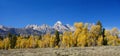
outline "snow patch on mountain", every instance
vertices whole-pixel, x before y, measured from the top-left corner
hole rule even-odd
[[[54,25],[53,28],[56,30],[61,31],[59,32],[71,31],[72,27],[69,25],[63,25],[61,21],[57,21]]]
[[[61,21],[57,21],[53,26],[50,26],[46,24],[41,25],[31,24],[28,25],[23,28],[14,28],[6,27],[2,25],[0,25],[0,35],[6,35],[8,33],[16,34],[25,35],[39,35],[47,33],[50,33],[52,34],[56,31],[54,30],[58,30],[61,34],[62,33],[66,31],[72,31],[72,32],[76,29],[74,27],[69,25],[70,24],[64,24],[66,25],[62,24],[62,22]]]
[[[0,25],[0,29],[6,31],[7,31],[8,28],[2,25]]]
[[[58,30],[60,32],[70,31],[74,31],[74,27],[69,25],[70,24],[63,25],[61,21],[57,21],[52,28],[51,26],[50,26],[46,24],[41,25],[41,26],[33,24],[34,25],[28,25],[24,28],[26,29],[30,29],[37,30],[43,32],[51,32],[55,30]]]

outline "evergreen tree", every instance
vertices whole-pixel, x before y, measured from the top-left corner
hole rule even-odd
[[[102,23],[100,21],[96,21],[98,22],[95,24],[100,26],[100,30],[99,35],[100,35],[104,34],[102,32]]]
[[[97,25],[99,25],[101,30],[100,31],[99,35],[102,35],[103,39],[103,45],[107,45],[107,39],[105,39],[105,28],[102,28],[102,24],[99,20],[96,24]]]
[[[107,39],[105,39],[105,29],[104,27],[102,32],[103,40],[103,45],[107,45]]]
[[[59,46],[60,39],[59,35],[59,31],[56,30],[55,33],[56,41],[56,45]]]
[[[10,48],[14,48],[15,47],[17,38],[16,35],[10,33],[9,32],[7,36],[10,40]]]
[[[40,35],[38,39],[41,40],[42,39],[42,35]]]
[[[12,36],[13,35],[9,32],[6,37],[7,37],[11,38]]]
[[[0,40],[3,40],[4,37],[2,36],[0,36]]]
[[[99,25],[102,29],[102,23],[98,20],[96,24],[97,25]]]
[[[14,48],[15,48],[17,38],[16,35],[12,35],[11,39],[10,37],[10,42],[11,46],[9,47]]]
[[[107,39],[105,39],[105,28],[102,28],[102,24],[99,20],[96,24],[97,25],[99,25],[101,30],[100,29],[99,35],[102,35],[103,39],[103,45],[107,45]]]

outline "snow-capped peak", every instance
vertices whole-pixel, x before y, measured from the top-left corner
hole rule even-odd
[[[51,29],[51,27],[46,24],[41,25],[41,26],[33,24],[34,25],[28,25],[24,28],[27,29],[31,29],[44,32],[52,30]]]
[[[6,27],[2,25],[0,25],[0,34],[4,35],[8,32],[15,34],[26,35],[24,36],[29,35],[35,35],[33,34],[37,35],[35,34],[39,35],[47,33],[51,33],[52,34],[56,31],[54,30],[58,30],[61,34],[62,33],[66,31],[74,31],[75,28],[72,26],[68,24],[62,24],[62,22],[61,21],[57,21],[54,25],[55,26],[50,26],[46,24],[41,25],[31,24],[30,24],[23,28],[14,28]]]
[[[61,32],[69,31],[73,31],[75,29],[73,27],[68,24],[64,25],[63,25],[61,21],[57,21],[52,28],[51,26],[50,26],[46,24],[44,24],[40,26],[35,24],[31,25],[28,25],[24,28],[27,29],[31,29],[43,32],[48,32],[52,31],[57,30]]]
[[[76,28],[68,24],[65,25],[72,31],[76,30],[74,29]]]
[[[7,31],[8,28],[2,25],[0,25],[0,29],[6,31]]]
[[[44,29],[45,29],[52,28],[46,24],[44,24],[39,28]]]
[[[56,25],[62,25],[62,22],[61,21],[57,21],[55,24]]]
[[[24,28],[34,28],[32,29],[37,28],[38,28],[38,25],[34,24],[32,25],[28,25]]]
[[[54,24],[53,28],[56,30],[61,31],[59,32],[69,31],[71,29],[69,28],[65,25],[62,24],[62,22],[58,21]]]
[[[0,28],[4,28],[4,26],[2,25],[0,25]]]

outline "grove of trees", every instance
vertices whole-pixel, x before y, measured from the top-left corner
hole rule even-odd
[[[62,48],[77,47],[83,47],[98,46],[118,46],[120,45],[119,30],[116,28],[114,28],[110,30],[106,30],[106,29],[102,27],[102,24],[99,20],[96,24],[90,25],[86,23],[86,24],[81,23],[83,22],[77,23],[74,24],[75,28],[76,28],[74,32],[68,31],[65,32],[61,34],[60,35],[59,31],[56,30],[54,34],[46,33],[45,35],[35,36],[31,35],[26,37],[18,35],[16,36],[17,35],[7,34],[9,35],[3,38],[0,38],[0,49],[14,49],[18,48],[16,49],[23,48]]]

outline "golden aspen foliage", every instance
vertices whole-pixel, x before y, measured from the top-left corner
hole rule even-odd
[[[15,48],[23,48],[24,47],[23,44],[24,46],[24,41],[22,36],[18,36],[20,37],[17,37],[17,39]]]
[[[6,49],[10,49],[10,39],[8,37],[4,39],[3,42],[3,48]]]
[[[74,33],[75,37],[77,37],[80,32],[82,31],[83,23],[81,22],[79,23],[75,23],[74,25],[76,29]]]
[[[106,30],[105,33],[106,37],[105,37],[107,40],[107,44],[111,46],[112,45],[113,46],[120,45],[118,36],[119,34],[119,32],[117,28],[113,28],[112,30]]]
[[[88,33],[88,37],[87,44],[88,47],[92,46],[93,41],[92,37],[90,33]]]
[[[118,36],[119,32],[117,28],[115,26],[113,29],[112,27],[111,33],[112,35],[117,36]]]
[[[98,36],[100,31],[101,30],[99,25],[92,25],[90,31],[90,33],[94,35],[94,36]]]
[[[80,37],[78,40],[79,35],[81,32],[83,27],[83,23],[81,22],[79,23],[75,23],[74,25],[76,29],[75,30],[74,35],[74,39],[75,43],[74,41],[76,47],[77,45],[78,47],[79,43],[76,43],[80,41]]]
[[[0,49],[3,49],[3,42],[4,41],[0,40]]]
[[[102,46],[103,42],[103,37],[101,36],[99,36],[97,42],[97,46]]]
[[[120,43],[120,39],[117,39],[118,43],[117,43],[119,47]]]
[[[17,35],[19,36],[15,35],[16,36],[12,35],[9,35],[9,36],[2,39],[1,37],[0,42],[0,49],[21,48],[59,48],[64,47],[62,48],[77,47],[84,47],[88,46],[86,47],[93,46],[101,46],[105,45],[114,46],[120,46],[119,30],[116,28],[115,27],[110,30],[106,30],[105,28],[102,28],[102,25],[100,21],[98,21],[96,25],[92,24],[91,25],[87,23],[83,24],[82,22],[78,23],[76,23],[74,24],[75,28],[75,31],[66,31],[63,33],[60,32],[56,30],[55,33],[56,34],[47,33],[39,36],[35,35],[29,35],[28,37],[20,35],[21,36]]]
[[[51,36],[50,33],[48,33],[44,35],[43,38],[44,42],[43,40],[44,44],[44,46],[47,47],[51,46],[50,45],[50,40]]]
[[[32,36],[30,36],[28,40],[29,48],[35,48],[37,44],[36,45],[37,41],[36,38]]]
[[[77,41],[77,46],[79,46],[80,48],[80,46],[84,47],[87,46],[88,40],[88,28],[87,27],[83,27],[81,32],[78,36]]]
[[[116,46],[114,45],[116,45],[116,38],[118,37],[110,35],[108,39],[108,45]]]
[[[81,47],[87,46],[89,41],[88,40],[88,33],[89,35],[88,30],[88,24],[85,24],[85,25],[82,23],[75,23],[75,25],[73,25],[77,28],[76,29],[74,33],[74,36],[76,39],[77,46],[80,46],[78,47],[83,46]]]
[[[55,46],[55,48],[60,48],[57,46]]]
[[[56,40],[55,36],[52,36],[50,39],[50,46],[51,48],[55,47],[55,40]]]
[[[92,43],[92,46],[96,46],[97,45],[97,41],[99,36],[99,33],[101,29],[99,25],[92,25],[90,31],[90,37],[92,40],[91,39]]]
[[[69,47],[73,46],[73,40],[72,33],[70,32],[65,32],[63,33],[62,42],[62,46],[65,47]]]
[[[39,48],[44,48],[43,40],[37,40],[38,49]]]

